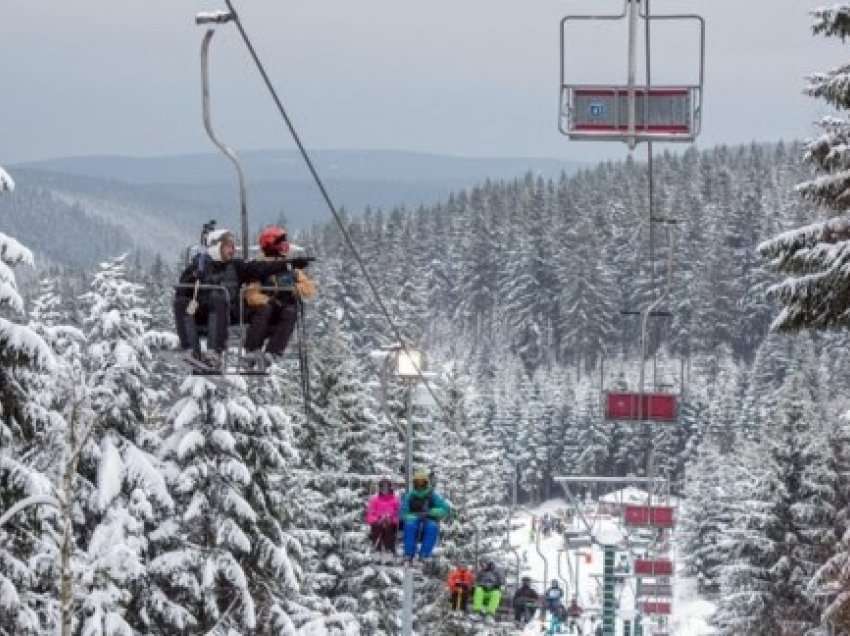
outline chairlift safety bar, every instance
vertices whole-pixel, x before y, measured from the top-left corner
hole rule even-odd
[[[175,290],[179,289],[216,291],[223,292],[229,315],[231,303],[230,294],[226,286],[214,284],[179,283],[173,286]],[[244,309],[244,295],[247,290],[247,286],[240,286],[239,321],[240,332],[239,339],[238,360],[244,360],[245,356],[244,344],[246,332]],[[241,364],[235,365],[236,373],[240,375],[266,375],[264,358],[259,369],[255,371],[247,369]],[[273,292],[294,292],[294,286],[254,286],[250,289]],[[233,375],[225,367],[222,375]]]

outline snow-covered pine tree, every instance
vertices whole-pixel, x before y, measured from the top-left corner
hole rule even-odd
[[[585,375],[578,384],[576,390],[576,403],[577,407],[575,429],[577,433],[575,441],[579,454],[574,465],[567,467],[568,472],[585,475],[606,475],[606,461],[609,457],[611,436],[610,427],[604,422],[600,408],[599,391]]]
[[[434,429],[425,446],[437,463],[437,489],[453,506],[453,517],[442,522],[439,552],[444,569],[464,564],[474,568],[488,560],[493,560],[499,568],[508,569],[506,546],[507,529],[506,484],[512,473],[503,474],[499,469],[507,464],[501,452],[498,438],[493,433],[494,404],[475,391],[472,380],[456,357],[447,367],[443,380],[443,409],[435,415],[432,425]],[[422,595],[417,618],[419,629],[428,630],[427,626],[443,626],[448,615],[444,577],[434,576],[423,582],[419,591]]]
[[[398,463],[396,435],[389,427],[364,380],[364,372],[352,349],[349,337],[337,320],[331,320],[316,347],[312,416],[301,433],[311,435],[302,457],[304,469],[314,473],[310,480],[323,498],[324,538],[314,544],[317,562],[310,576],[314,576],[322,595],[328,598],[343,629],[359,628],[374,634],[393,634],[398,628],[396,621],[400,577],[398,568],[377,567],[363,520],[366,503],[371,492],[369,476],[396,476]]]
[[[49,433],[39,421],[34,420],[30,402],[32,398],[21,378],[39,371],[48,372],[55,370],[55,358],[46,342],[30,327],[13,322],[11,317],[23,315],[23,301],[18,291],[13,268],[21,264],[33,265],[32,252],[12,238],[0,232],[0,516],[30,497],[53,494],[53,487],[49,479],[32,459],[45,435]],[[15,514],[0,529],[0,632],[3,636],[39,634],[50,625],[56,616],[44,616],[44,593],[51,589],[42,587],[43,564],[33,560],[45,548],[41,538],[44,528],[45,518],[37,509],[30,507]]]
[[[50,485],[49,491],[59,504],[59,509],[41,508],[42,513],[49,512],[52,532],[43,527],[40,535],[41,553],[31,558],[39,579],[40,616],[44,622],[42,626],[45,632],[57,632],[63,627],[66,634],[73,626],[71,619],[76,612],[73,590],[74,575],[78,572],[79,554],[74,548],[73,518],[76,504],[75,496],[80,481],[77,475],[77,454],[83,442],[84,433],[91,429],[92,414],[88,408],[89,393],[83,368],[82,351],[86,340],[82,331],[68,324],[70,317],[65,309],[54,278],[45,278],[40,282],[39,293],[32,302],[29,327],[44,339],[54,354],[55,363],[50,370],[38,369],[22,375],[19,382],[29,393],[26,411],[31,428],[37,434],[30,449],[20,449]]]
[[[615,318],[621,308],[614,306],[619,296],[608,264],[602,257],[602,237],[598,236],[603,223],[601,218],[585,214],[568,235],[568,257],[564,258],[565,264],[558,274],[563,296],[560,301],[560,314],[557,318],[563,359],[569,359],[587,372],[603,357],[616,348]]]
[[[819,419],[802,371],[796,370],[787,376],[782,388],[780,403],[772,417],[764,422],[765,448],[740,457],[746,467],[751,493],[740,483],[734,487],[741,500],[723,546],[729,557],[728,563],[721,568],[721,592],[714,621],[723,635],[747,633],[756,636],[772,634],[803,634],[820,624],[818,608],[805,589],[809,580],[827,559],[834,537],[838,476],[832,471],[822,423]]]
[[[786,279],[770,288],[769,296],[779,301],[783,308],[772,324],[774,329],[790,331],[811,327],[846,327],[850,322],[850,277],[842,266],[850,250],[850,226],[846,214],[850,206],[850,121],[843,113],[840,117],[826,116],[818,123],[823,133],[806,145],[805,158],[818,172],[817,178],[798,184],[797,189],[801,196],[829,218],[780,234],[760,245],[759,250],[775,270],[786,275]],[[805,92],[844,113],[850,108],[850,67],[843,65],[823,73],[817,73],[809,77]],[[850,3],[840,3],[812,11],[814,34],[845,39],[850,33],[850,22],[847,18]]]
[[[243,378],[230,378],[219,385],[205,378],[187,378],[180,388],[180,397],[169,413],[163,452],[178,514],[153,537],[155,553],[149,567],[152,577],[167,594],[157,594],[151,603],[160,619],[173,627],[162,626],[162,633],[205,632],[216,629],[238,633],[294,634],[298,628],[317,619],[324,626],[323,619],[316,610],[298,604],[306,599],[299,588],[302,569],[299,564],[302,549],[293,530],[289,497],[280,488],[293,482],[286,479],[286,469],[293,453],[289,419],[281,408],[265,400],[257,404]]]
[[[79,469],[87,488],[81,492],[81,506],[84,519],[79,530],[84,539],[85,562],[81,566],[81,594],[84,606],[82,630],[87,633],[129,634],[149,628],[148,603],[150,599],[146,559],[149,535],[172,511],[173,502],[155,456],[160,442],[158,436],[146,426],[145,414],[156,407],[158,396],[151,389],[151,342],[156,338],[148,331],[149,314],[143,307],[142,286],[128,281],[125,256],[101,264],[92,281],[90,291],[84,295],[86,343],[84,363],[95,421],[80,455]]]
[[[725,560],[721,543],[731,521],[731,512],[727,485],[730,475],[726,470],[727,460],[721,453],[715,441],[708,439],[702,443],[693,461],[687,466],[681,522],[677,534],[682,537],[682,550],[686,566],[690,574],[696,577],[699,592],[704,594],[717,592],[719,588],[719,569]]]
[[[850,633],[850,596],[847,591],[850,590],[850,493],[850,434],[846,422],[840,422],[831,428],[825,441],[830,447],[830,459],[825,467],[838,477],[838,482],[833,486],[837,497],[832,507],[835,511],[833,531],[829,557],[817,571],[809,582],[807,591],[823,610],[821,616],[823,626],[830,626],[837,633]],[[833,540],[840,537],[839,542]]]

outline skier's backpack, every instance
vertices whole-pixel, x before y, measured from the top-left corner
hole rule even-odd
[[[207,252],[207,236],[216,229],[216,220],[212,220],[203,224],[199,243],[190,246],[186,249],[185,256],[185,266],[196,265],[199,277],[203,277],[204,272],[209,258]]]

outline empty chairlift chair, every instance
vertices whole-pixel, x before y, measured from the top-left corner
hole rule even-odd
[[[703,17],[692,14],[645,15],[638,1],[626,0],[620,14],[600,15],[568,15],[562,19],[560,33],[560,82],[559,131],[574,140],[625,141],[632,149],[640,141],[691,142],[700,134],[703,96],[705,57],[705,27]],[[637,62],[637,41],[636,34],[638,18],[642,20],[689,21],[696,22],[699,27],[699,63],[697,80],[687,84],[650,86],[636,84]],[[627,82],[622,84],[578,84],[571,82],[568,73],[567,26],[582,21],[617,21],[626,20],[629,28]],[[598,42],[598,51],[610,54],[610,48]]]

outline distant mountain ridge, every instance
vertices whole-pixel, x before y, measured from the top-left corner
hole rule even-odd
[[[584,164],[549,158],[475,158],[391,150],[311,150],[311,157],[323,178],[338,180],[395,181],[444,181],[512,178],[530,171],[548,178],[563,171],[573,173]],[[131,157],[110,155],[57,158],[18,164],[10,167],[121,181],[136,184],[200,184],[234,180],[234,170],[223,154],[205,153],[155,157]],[[297,150],[252,150],[239,153],[248,181],[280,180],[310,180],[310,174]]]
[[[215,218],[221,226],[238,229],[238,194],[234,170],[223,155],[212,153],[142,158],[111,156],[57,158],[8,166],[18,185],[18,193],[0,199],[0,231],[16,229],[29,246],[60,264],[85,265],[125,251],[138,251],[145,261],[157,253],[170,261],[197,237],[202,222]],[[494,158],[465,158],[399,151],[326,150],[313,152],[313,159],[335,204],[354,216],[366,209],[429,206],[448,199],[450,195],[486,181],[512,180],[530,172],[548,179],[576,172],[583,164],[552,159]],[[253,234],[262,226],[284,217],[292,230],[302,229],[326,222],[331,216],[300,156],[293,150],[246,151],[240,154],[248,181],[249,230]],[[58,249],[43,230],[48,227],[64,235],[78,237],[78,247],[71,251]],[[89,236],[92,249],[84,248]]]

